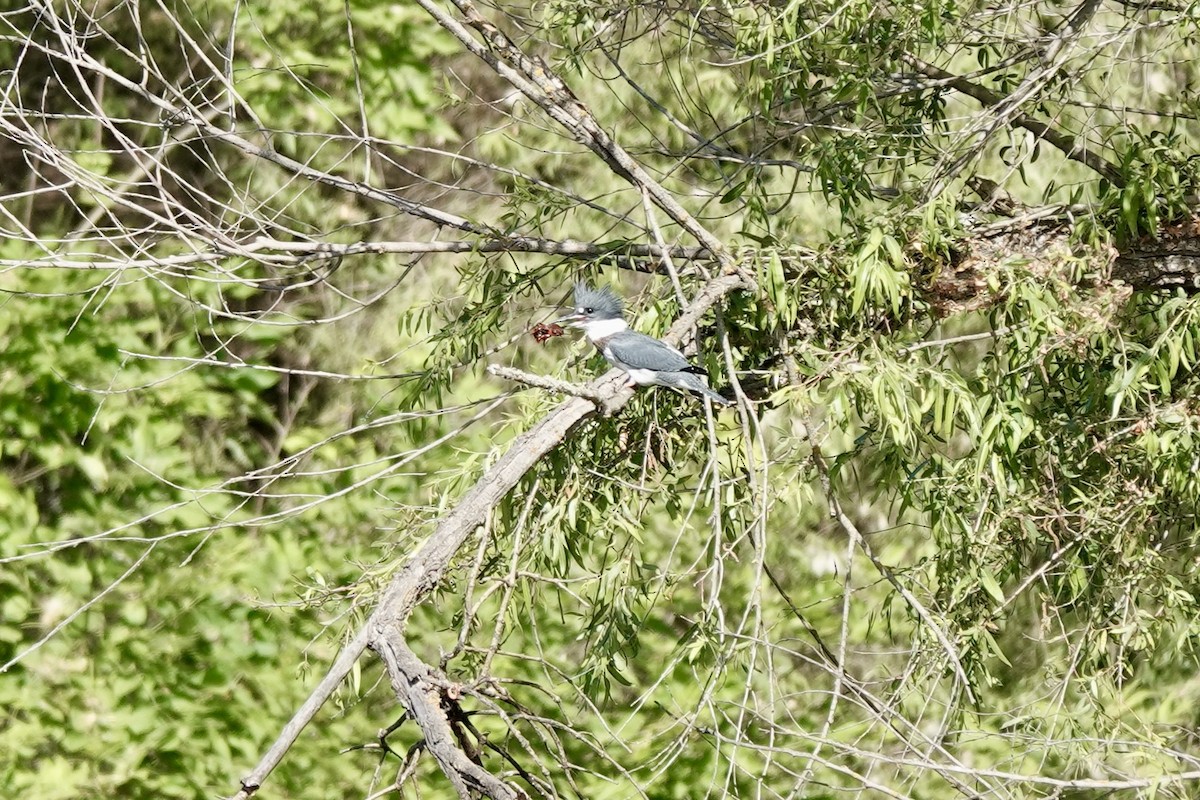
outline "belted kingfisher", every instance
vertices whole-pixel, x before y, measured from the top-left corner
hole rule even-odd
[[[629,328],[623,317],[623,302],[608,286],[598,290],[577,282],[574,289],[574,311],[556,322],[583,329],[588,338],[610,363],[626,372],[632,385],[659,385],[704,396],[721,405],[730,406],[734,403],[707,387],[707,373],[701,368],[691,365],[679,350],[663,342]]]

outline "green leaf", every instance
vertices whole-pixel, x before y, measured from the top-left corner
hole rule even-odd
[[[999,604],[1003,604],[1005,600],[1003,590],[993,574],[986,568],[981,568],[979,575],[980,586]]]

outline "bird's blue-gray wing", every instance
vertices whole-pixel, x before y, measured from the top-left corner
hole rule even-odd
[[[640,333],[631,332],[612,336],[605,344],[605,348],[615,360],[635,369],[644,369],[660,372],[697,371],[679,351],[658,340]]]

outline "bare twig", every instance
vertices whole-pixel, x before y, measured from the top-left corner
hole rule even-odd
[[[812,459],[820,474],[825,491],[830,515],[863,552],[875,567],[898,592],[931,632],[942,648],[962,689],[971,703],[976,703],[975,694],[957,651],[938,622],[913,593],[900,582],[891,568],[881,562],[854,523],[843,510],[832,485],[831,478],[818,442],[810,431],[809,440],[812,451]]]
[[[488,367],[487,372],[497,377],[558,393],[592,400],[599,404],[604,402],[611,394],[611,388],[608,395],[594,390],[586,386],[581,386],[549,377],[530,373],[513,368],[493,364]]]
[[[416,1],[468,50],[483,60],[512,85],[592,150],[618,175],[646,191],[656,204],[705,248],[727,269],[736,269],[737,265],[720,240],[703,226],[631,156],[605,132],[593,115],[562,80],[540,58],[528,56],[494,25],[485,19],[470,0],[451,0],[470,26],[485,39],[485,45],[472,36],[468,29],[431,0]],[[742,277],[748,286],[751,282],[746,275]]]

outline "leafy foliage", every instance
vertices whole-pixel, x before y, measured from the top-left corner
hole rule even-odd
[[[411,564],[432,527],[556,400],[541,391],[512,396],[483,370],[489,360],[581,382],[606,369],[590,347],[562,338],[538,346],[525,331],[554,312],[577,277],[616,285],[638,330],[661,336],[717,271],[747,279],[698,320],[686,346],[740,405],[720,414],[667,390],[643,390],[616,416],[589,416],[519,480],[431,587],[406,628],[408,644],[434,671],[460,749],[531,796],[1074,796],[1191,791],[1195,716],[1200,306],[1195,295],[1120,280],[1122,257],[1173,264],[1186,288],[1197,192],[1194,22],[1191,8],[986,6],[951,3],[552,4],[481,11],[528,54],[533,83],[576,95],[548,112],[459,50],[456,31],[414,4],[316,2],[249,6],[222,0],[201,5],[57,4],[0,18],[0,63],[8,64],[0,142],[0,260],[0,426],[0,650],[4,797],[192,797],[233,791],[394,574]],[[377,741],[399,714],[386,677],[364,663],[263,789],[293,797],[363,797],[416,783],[423,797],[453,796],[414,721]],[[594,120],[649,178],[596,151],[562,120]],[[649,191],[648,179],[728,247],[723,255],[692,248],[684,217]]]

